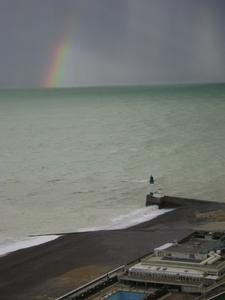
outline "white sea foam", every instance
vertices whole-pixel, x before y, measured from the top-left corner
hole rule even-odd
[[[111,219],[109,220],[109,224],[105,226],[97,227],[92,227],[82,228],[77,231],[80,232],[87,231],[106,230],[121,229],[130,227],[153,219],[162,214],[164,214],[172,210],[173,209],[159,209],[158,206],[154,205],[154,206],[145,207],[137,209],[135,209],[135,208],[128,213],[119,216]]]
[[[129,213],[112,219],[112,227],[113,229],[126,228],[143,222],[151,220],[162,214],[164,214],[172,210],[173,209],[159,209],[158,206],[149,206],[151,207],[146,207],[135,210]]]
[[[38,245],[57,239],[60,236],[56,235],[47,235],[49,236],[45,236],[27,237],[23,238],[12,241],[13,240],[9,239],[6,241],[2,241],[3,245],[0,245],[0,256],[2,256],[15,251],[21,249],[32,247]]]

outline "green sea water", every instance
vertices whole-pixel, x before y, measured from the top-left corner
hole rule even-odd
[[[1,215],[0,224],[2,241],[30,234],[69,232],[85,229],[89,230],[109,228],[120,228],[146,220],[160,213],[157,207],[145,208],[145,197],[149,190],[149,178],[152,174],[155,179],[155,190],[161,188],[165,194],[215,201],[225,202],[225,160],[224,156],[225,142],[225,84],[208,84],[204,85],[105,87],[54,89],[0,90],[0,140],[0,201]]]

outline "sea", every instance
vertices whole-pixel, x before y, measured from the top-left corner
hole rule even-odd
[[[157,206],[145,207],[146,196],[149,192],[149,179],[152,174],[155,180],[154,191],[161,189],[167,195],[221,202],[225,202],[225,87],[224,83],[213,84],[95,87],[40,89],[4,89],[0,90],[0,207],[0,255],[49,240],[56,238],[62,233],[125,228],[149,220],[168,211],[159,210]]]

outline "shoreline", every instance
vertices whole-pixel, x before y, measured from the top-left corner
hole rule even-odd
[[[221,203],[210,202],[206,204],[200,203],[193,206],[183,206],[159,216],[151,220],[130,227],[125,229],[93,231],[89,232],[78,232],[65,234],[52,241],[32,247],[19,250],[0,257],[0,289],[1,299],[54,299],[87,282],[116,268],[148,253],[153,251],[155,247],[174,240],[180,240],[198,228],[204,228],[207,230],[212,225],[218,229],[225,220],[224,214],[225,208],[225,204]],[[222,211],[223,213],[220,220],[218,222],[218,214]]]
[[[118,225],[119,224],[104,225],[100,227],[80,228],[72,232],[53,232],[49,233],[49,232],[34,234],[30,234],[26,236],[14,237],[6,238],[1,241],[0,250],[0,257],[12,252],[25,248],[28,248],[40,244],[50,241],[54,238],[64,235],[73,234],[77,232],[88,232],[104,230],[123,229],[128,228],[132,226],[137,225],[140,223],[140,212],[144,221],[149,221],[154,218],[161,214],[167,213],[170,209],[159,209],[157,205],[152,206],[158,209],[153,208],[149,209],[150,208],[142,207],[141,213],[139,208],[137,211],[139,213],[134,216],[128,214],[122,215],[122,222]],[[129,223],[128,224],[124,226],[125,223]]]

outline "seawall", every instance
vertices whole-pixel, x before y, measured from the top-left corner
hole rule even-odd
[[[166,195],[160,198],[151,196],[152,195],[146,195],[146,206],[154,205],[158,205],[160,209],[161,208],[171,208],[181,206],[192,205],[190,204],[199,203],[206,204],[212,202],[210,201],[196,199],[184,198],[180,197],[168,196]]]

